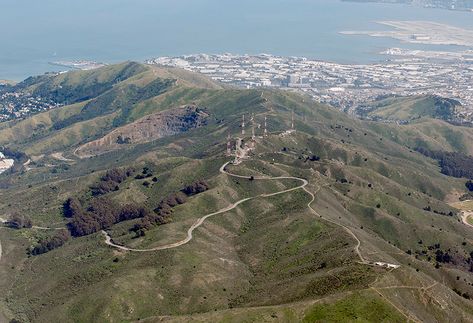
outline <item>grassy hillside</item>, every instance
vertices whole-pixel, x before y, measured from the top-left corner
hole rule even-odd
[[[443,120],[454,120],[456,109],[462,105],[457,101],[432,95],[427,96],[397,97],[389,97],[368,103],[360,113],[365,117],[378,118],[384,120],[414,120],[425,117],[430,118],[435,118]]]
[[[133,63],[124,63],[90,71],[77,71],[56,76],[44,76],[28,79],[17,86],[46,97],[51,94],[56,101],[67,103],[76,102],[70,105],[33,116],[25,120],[8,122],[0,125],[0,145],[18,146],[23,150],[32,154],[39,154],[61,151],[65,148],[99,138],[115,127],[120,126],[154,112],[180,106],[179,100],[172,99],[176,94],[187,103],[192,99],[192,91],[197,95],[210,88],[220,89],[220,86],[206,79],[184,71],[170,69],[165,70]]]
[[[74,103],[94,98],[104,93],[113,88],[113,86],[146,71],[146,67],[137,63],[130,62],[120,64],[107,66],[102,68],[89,71],[75,71],[52,76],[48,74],[36,77],[31,77],[16,85],[16,87],[26,90],[32,94],[48,98],[60,103]]]
[[[274,321],[336,322],[472,321],[473,303],[468,298],[473,292],[471,268],[473,245],[473,231],[462,223],[455,203],[466,191],[464,180],[441,175],[437,162],[412,150],[420,143],[439,149],[472,153],[472,129],[454,126],[439,120],[425,119],[415,124],[396,126],[353,119],[331,107],[318,104],[299,94],[268,90],[245,90],[224,88],[198,75],[178,70],[156,69],[139,65],[132,68],[137,72],[95,97],[18,122],[0,124],[0,140],[28,153],[33,161],[19,173],[1,175],[0,214],[7,216],[15,212],[29,216],[36,227],[18,230],[1,228],[2,260],[0,267],[0,289],[5,291],[0,308],[6,317],[28,322],[200,321],[247,322]],[[65,228],[69,220],[63,216],[62,205],[71,196],[88,203],[94,199],[90,187],[97,184],[106,171],[115,167],[132,167],[135,171],[104,196],[120,205],[135,203],[152,210],[170,195],[199,180],[205,180],[210,188],[174,207],[166,224],[153,226],[141,236],[130,230],[140,219],[123,221],[106,229],[115,243],[138,249],[148,249],[182,240],[191,226],[202,216],[224,208],[241,199],[252,198],[229,211],[210,217],[194,232],[193,240],[177,248],[146,252],[123,251],[106,245],[101,232],[68,240],[63,246],[38,256],[28,256],[25,250],[55,233],[44,227]],[[150,140],[127,143],[112,151],[104,151],[89,158],[80,158],[73,153],[83,144],[104,138],[148,116],[151,120],[162,112],[171,113],[181,106],[196,106],[206,110],[207,122],[201,126]],[[256,178],[238,178],[220,173],[219,168],[233,157],[225,156],[227,135],[241,136],[241,120],[244,113],[247,124],[244,142],[251,143],[250,115],[254,114],[256,137],[249,159],[238,165],[226,166],[229,172]],[[45,84],[80,84],[77,78],[108,81],[119,75],[128,75],[129,64],[63,77]],[[307,191],[300,189],[286,191],[301,184],[295,179],[260,180],[257,176],[296,176],[308,180]],[[150,84],[162,84],[163,80],[174,80],[168,87],[137,98],[136,93],[147,93]],[[374,261],[400,265],[396,270],[375,266]],[[101,108],[90,110],[85,106],[99,107],[102,99],[109,96],[113,98]],[[268,124],[268,136],[261,138],[265,116]],[[292,111],[295,118],[295,132],[289,132]],[[30,80],[31,89],[41,86]]]

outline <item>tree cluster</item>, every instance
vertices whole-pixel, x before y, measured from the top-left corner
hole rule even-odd
[[[19,214],[20,213],[15,213],[10,216],[10,217],[7,222],[7,226],[14,229],[31,228],[32,226],[32,222],[30,218],[28,216]]]
[[[451,211],[448,212],[440,211],[434,209],[433,210],[431,206],[427,206],[423,208],[423,210],[428,212],[432,212],[436,214],[447,216],[454,216],[454,213]]]
[[[209,186],[207,182],[203,180],[200,180],[188,186],[181,190],[181,192],[182,192],[188,196],[190,196],[204,192],[209,189]]]
[[[72,218],[73,216],[82,212],[82,207],[81,203],[77,198],[73,197],[66,199],[66,201],[63,205],[63,212],[64,216],[68,218]]]
[[[186,203],[188,197],[204,192],[209,189],[208,183],[203,180],[201,180],[187,186],[180,191],[176,193],[171,194],[160,202],[154,211],[154,214],[149,214],[145,217],[142,218],[140,222],[136,223],[130,230],[135,232],[139,236],[143,236],[145,231],[156,225],[161,225],[166,223],[169,221],[175,206],[180,205]]]
[[[407,254],[412,255],[414,254],[416,259],[425,260],[429,262],[434,262],[437,269],[441,267],[441,264],[447,264],[455,267],[459,269],[467,269],[471,272],[473,272],[473,251],[469,253],[468,257],[465,257],[459,252],[450,248],[446,249],[442,249],[440,243],[434,243],[434,244],[426,246],[427,247],[420,250],[412,250],[410,249],[406,251]],[[423,245],[424,243],[421,239],[418,242],[419,245]],[[462,243],[462,245],[465,246],[466,242]]]
[[[109,170],[101,178],[99,182],[91,187],[92,195],[97,196],[106,194],[110,192],[119,190],[119,184],[121,183],[133,174],[133,169],[129,168],[125,169],[117,168]]]
[[[133,226],[130,230],[134,232],[139,236],[144,236],[146,231],[157,225],[161,225],[167,223],[172,212],[172,209],[168,205],[164,205],[164,207],[158,210],[156,209],[154,213],[149,213]]]
[[[104,181],[112,181],[117,183],[121,183],[133,174],[134,170],[131,168],[121,169],[123,168],[114,168],[112,169],[107,171],[104,176],[102,176],[101,180]]]
[[[473,179],[473,157],[462,153],[457,152],[435,151],[423,147],[419,147],[415,150],[422,154],[438,161],[441,168],[441,172],[446,175],[459,178],[463,177]]]
[[[473,181],[470,180],[466,182],[465,185],[470,192],[473,192]]]
[[[154,210],[154,213],[150,213],[144,217],[130,229],[138,235],[142,236],[146,230],[148,230],[156,225],[161,225],[167,223],[170,219],[172,212],[172,208],[178,205],[184,204],[187,200],[187,196],[181,192],[170,194],[166,199],[162,200]]]
[[[87,208],[83,208],[82,204],[79,208],[74,208],[72,214],[71,220],[68,226],[71,233],[75,237],[88,235],[97,232],[97,231],[110,228],[112,225],[120,222],[138,218],[143,218],[152,212],[141,206],[134,204],[128,204],[121,207],[106,197],[100,197],[92,200]]]
[[[37,245],[31,249],[30,253],[33,255],[39,255],[60,247],[66,243],[69,239],[70,235],[68,231],[64,229],[65,230],[60,230],[54,235],[52,237],[41,239]]]
[[[119,144],[130,144],[131,142],[131,138],[129,137],[124,137],[121,135],[120,134],[117,138],[116,143]]]
[[[161,201],[153,212],[144,207],[139,206],[135,204],[128,204],[123,206],[119,206],[110,199],[104,196],[97,197],[97,195],[102,195],[114,189],[99,190],[99,188],[117,186],[133,174],[132,169],[113,169],[108,171],[101,178],[99,182],[105,184],[102,186],[96,185],[92,192],[94,196],[88,205],[84,205],[79,199],[72,197],[66,200],[63,205],[63,212],[64,216],[71,219],[68,225],[69,230],[72,236],[76,237],[88,235],[110,227],[114,224],[133,219],[142,219],[130,229],[138,234],[136,235],[144,235],[144,231],[149,229],[153,226],[163,224],[168,222],[172,213],[172,210],[175,206],[186,203],[188,197],[201,193],[209,189],[209,185],[205,181],[201,180],[187,186],[178,192],[169,195]],[[153,176],[151,170],[145,166],[140,175],[149,176]]]
[[[135,179],[139,180],[151,177],[153,177],[153,174],[150,168],[146,167],[144,167],[141,173],[136,175],[135,178]],[[157,177],[156,179],[155,183],[157,181]]]
[[[450,263],[452,260],[452,256],[446,250],[445,252],[442,250],[438,249],[437,251],[436,249],[436,261],[440,263]]]
[[[455,288],[453,288],[453,291],[459,295],[460,296],[464,298],[469,300],[471,299],[470,295],[466,292],[462,292],[459,290]]]

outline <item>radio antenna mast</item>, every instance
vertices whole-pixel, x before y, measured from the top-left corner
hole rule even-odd
[[[266,137],[267,135],[267,116],[265,116],[264,119],[264,132],[263,136]]]
[[[252,138],[254,141],[255,137],[255,124],[254,117],[254,113],[252,113],[251,117],[252,133]]]
[[[230,156],[231,154],[231,139],[230,132],[228,132],[227,139],[227,156]]]
[[[291,119],[291,130],[294,130],[294,110],[292,110]]]

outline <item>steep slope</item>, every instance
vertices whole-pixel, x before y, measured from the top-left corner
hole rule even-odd
[[[130,106],[122,124],[113,123],[123,107],[55,130],[53,118],[65,120],[82,109],[81,103],[42,114],[12,125],[24,137],[11,145],[37,155],[24,173],[1,177],[0,213],[6,215],[16,212],[30,216],[35,227],[21,230],[2,229],[1,243],[4,251],[0,268],[0,289],[8,291],[2,301],[8,309],[6,316],[27,322],[76,321],[225,321],[300,321],[340,321],[353,319],[353,315],[368,321],[471,321],[473,305],[467,298],[473,294],[471,267],[473,246],[473,230],[460,222],[460,214],[450,203],[466,192],[465,180],[442,175],[436,162],[412,150],[417,139],[432,145],[440,141],[444,149],[471,151],[471,129],[425,119],[423,129],[413,129],[412,125],[396,126],[358,120],[297,94],[270,90],[244,90],[223,88],[199,76],[176,70],[150,70],[131,78],[143,85],[158,79],[177,80],[165,92]],[[72,220],[63,216],[63,203],[70,197],[76,198],[90,214],[99,202],[106,206],[139,204],[154,215],[164,216],[162,223],[146,226],[140,217],[108,223],[104,228],[115,244],[141,250],[154,249],[182,241],[199,220],[210,214],[193,233],[192,240],[175,248],[146,252],[135,252],[109,247],[101,231],[69,239],[65,244],[46,253],[28,257],[25,251],[55,234],[46,227],[63,228]],[[227,134],[231,136],[230,149],[235,150],[236,137],[241,137],[247,155],[243,162],[221,168],[235,156],[226,156]],[[167,127],[176,114],[179,125],[187,112],[204,113],[194,127],[169,132]],[[36,124],[39,119],[47,123],[47,133],[35,137],[19,131]],[[134,174],[110,181],[119,171],[105,172],[116,167],[123,169],[134,168]],[[202,181],[206,182],[207,189],[181,196]],[[74,151],[95,155],[89,158],[76,158]],[[427,131],[438,126],[460,134],[457,138],[446,130]],[[244,114],[246,123],[244,136],[240,125]],[[389,269],[375,262],[397,265]],[[294,131],[290,131],[292,112],[294,116]],[[268,135],[263,136],[265,117]],[[251,139],[253,125],[256,133],[255,141]],[[238,201],[244,201],[233,208],[228,208]],[[301,180],[307,181],[302,189]]]
[[[118,128],[99,139],[86,143],[75,150],[74,155],[81,157],[88,157],[123,148],[123,145],[133,145],[146,143],[154,140],[188,131],[205,125],[208,116],[203,109],[193,106],[187,106],[185,107],[177,108],[151,114],[136,121]]]

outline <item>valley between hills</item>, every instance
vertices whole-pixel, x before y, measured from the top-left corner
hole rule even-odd
[[[473,228],[467,224],[472,198],[473,128],[453,124],[437,117],[439,100],[392,98],[370,114],[390,118],[393,107],[412,122],[404,125],[356,119],[328,105],[319,104],[302,94],[270,89],[244,90],[221,85],[201,75],[180,70],[127,62],[92,70],[34,77],[9,86],[56,103],[59,107],[24,118],[0,123],[0,144],[6,157],[16,160],[14,166],[0,176],[0,295],[0,321],[39,322],[207,322],[376,322],[473,322]]]

